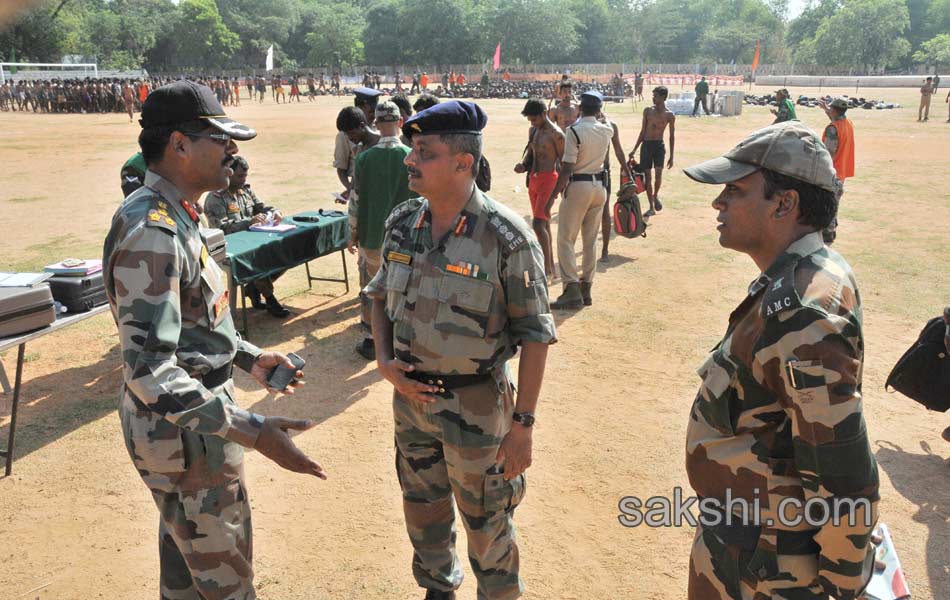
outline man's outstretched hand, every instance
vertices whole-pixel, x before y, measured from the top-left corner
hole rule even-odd
[[[283,468],[293,472],[313,475],[325,480],[327,477],[321,465],[308,457],[296,446],[290,437],[288,430],[306,431],[310,429],[317,424],[309,420],[301,420],[282,417],[266,417],[254,448],[263,455],[276,463]]]

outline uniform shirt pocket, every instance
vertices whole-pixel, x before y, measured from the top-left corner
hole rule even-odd
[[[435,329],[444,332],[479,338],[485,338],[494,290],[494,285],[487,281],[444,273],[440,284],[438,297],[439,305]]]
[[[384,288],[386,292],[386,312],[391,321],[399,321],[403,315],[405,306],[406,293],[413,269],[409,266],[398,263],[388,262],[384,284]]]
[[[741,402],[736,389],[738,371],[737,367],[723,350],[717,349],[712,352],[704,363],[697,371],[703,381],[693,407],[699,412],[708,424],[725,435],[734,435],[741,410]]]

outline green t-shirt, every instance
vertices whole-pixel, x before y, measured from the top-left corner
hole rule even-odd
[[[409,190],[407,169],[403,161],[410,152],[410,148],[400,144],[386,144],[372,147],[359,154],[355,162],[354,183],[358,196],[357,219],[357,234],[360,246],[372,250],[381,248],[384,234],[384,223],[394,207],[417,195]]]
[[[708,82],[702,80],[696,84],[695,89],[695,93],[698,95],[707,95],[709,91],[709,87]]]

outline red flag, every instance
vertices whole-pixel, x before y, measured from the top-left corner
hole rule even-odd
[[[494,54],[493,63],[493,69],[497,70],[500,68],[501,60],[501,43],[499,42],[497,46]]]
[[[756,47],[752,64],[752,72],[756,71],[757,67],[760,57],[760,40],[757,40]]]

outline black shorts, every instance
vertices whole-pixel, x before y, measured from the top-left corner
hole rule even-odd
[[[648,140],[643,142],[641,149],[640,164],[641,168],[645,169],[656,168],[662,169],[665,165],[665,143],[661,140]]]

